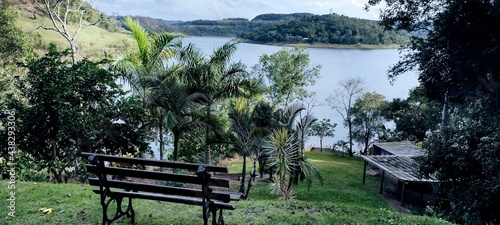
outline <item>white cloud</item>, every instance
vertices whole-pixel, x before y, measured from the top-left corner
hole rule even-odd
[[[94,6],[110,15],[116,14],[121,15],[140,15],[169,20],[173,20],[218,19],[233,17],[241,17],[251,19],[260,14],[267,13],[283,13],[306,12],[317,14],[325,14],[329,13],[330,9],[335,13],[353,17],[373,19],[378,18],[378,11],[374,10],[367,12],[362,9],[364,5],[358,0],[318,0],[314,1],[300,0],[195,0],[187,1],[179,0],[87,0],[93,2]]]
[[[328,8],[332,8],[342,6],[347,4],[344,2],[340,2],[338,1],[334,3],[335,2],[329,1],[311,1],[313,2],[308,1],[306,2],[304,2],[303,5],[307,7],[313,7]]]
[[[357,7],[360,7],[361,8],[365,6],[365,4],[363,4],[356,0],[351,0],[351,4]]]

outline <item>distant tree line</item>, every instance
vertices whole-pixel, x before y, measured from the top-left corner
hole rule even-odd
[[[405,33],[390,31],[386,31],[375,21],[354,18],[333,14],[319,15],[307,16],[300,19],[269,23],[255,31],[242,33],[241,37],[250,40],[260,42],[276,42],[295,43],[300,42],[311,43],[344,44],[402,44],[408,39],[409,35]]]
[[[255,17],[252,21],[277,21],[292,20],[301,19],[305,17],[309,17],[314,15],[315,14],[307,13],[300,13],[282,14],[269,13],[265,14],[262,14]]]
[[[229,18],[221,20],[209,20],[179,21],[170,21],[140,16],[132,16],[133,19],[138,21],[147,31],[155,33],[161,33],[165,32],[176,33],[181,33],[186,35],[201,36],[216,36],[235,37],[239,36],[244,32],[252,32],[263,26],[263,23],[252,22],[247,19],[241,18]],[[124,23],[125,16],[117,16],[115,18],[119,26],[128,29]]]
[[[148,31],[157,33],[166,32],[174,32],[197,36],[216,36],[239,37],[252,41],[259,42],[311,43],[338,44],[402,44],[409,38],[409,34],[392,31],[386,31],[375,21],[353,18],[334,14],[320,15],[315,15],[307,13],[295,13],[291,14],[265,14],[259,15],[250,21],[243,18],[231,18],[220,20],[198,20],[182,22],[176,21],[168,21],[146,17],[138,16],[132,18],[139,21],[142,26]],[[116,17],[120,26],[126,27],[123,22],[124,16]]]

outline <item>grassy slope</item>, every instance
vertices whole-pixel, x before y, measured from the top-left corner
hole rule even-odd
[[[101,58],[104,56],[104,52],[112,54],[117,53],[119,48],[124,47],[124,40],[131,44],[133,40],[131,36],[126,31],[120,32],[110,32],[95,26],[89,26],[81,29],[77,36],[77,41],[80,48],[80,55],[92,58]],[[60,48],[69,48],[69,45],[65,39],[58,33],[54,31],[39,29],[37,29],[41,23],[40,19],[34,19],[30,13],[25,11],[18,11],[19,15],[17,22],[18,26],[26,32],[28,32],[32,35],[39,33],[42,37],[44,43],[55,43]],[[45,18],[42,22],[48,27],[53,27],[49,19]],[[68,30],[75,31],[77,27],[76,25],[70,25]]]
[[[366,185],[361,185],[362,169],[362,163],[361,159],[335,156],[329,153],[312,152],[307,154],[311,161],[321,172],[325,179],[323,187],[316,183],[309,192],[304,184],[294,187],[296,199],[288,202],[280,200],[269,194],[269,185],[261,182],[251,190],[250,199],[238,202],[236,211],[225,211],[226,224],[371,224],[450,224],[434,218],[408,215],[399,213],[389,208],[387,204],[377,191],[379,180],[368,175]],[[85,184],[62,184],[58,185],[46,183],[19,182],[16,187],[16,217],[3,220],[8,212],[1,210],[6,214],[1,216],[0,224],[22,224],[26,225],[51,224],[100,224],[101,214],[101,209],[98,196],[91,191],[91,187]],[[140,225],[181,224],[202,224],[200,207],[162,202],[142,200],[133,200],[136,212],[136,224]],[[5,181],[0,181],[0,199],[7,199],[9,190]],[[37,210],[42,207],[53,208],[53,214],[45,215]],[[129,220],[123,218],[112,224],[129,224]],[[4,200],[0,202],[0,207],[5,208],[9,202]]]

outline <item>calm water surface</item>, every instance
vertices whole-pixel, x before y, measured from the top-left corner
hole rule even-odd
[[[340,139],[347,140],[347,131],[342,125],[342,120],[340,116],[324,102],[327,97],[337,88],[340,80],[358,77],[365,81],[364,90],[371,92],[376,92],[385,96],[388,101],[394,98],[407,98],[409,89],[418,85],[417,78],[417,74],[413,72],[401,75],[392,86],[387,77],[387,70],[399,60],[398,49],[382,49],[370,50],[346,49],[307,48],[310,58],[310,65],[321,65],[320,76],[315,84],[307,89],[316,92],[317,105],[323,103],[323,105],[314,107],[312,111],[318,119],[329,118],[333,122],[338,124],[333,138],[325,138],[323,145],[330,146]],[[252,66],[258,63],[259,56],[265,53],[272,54],[282,49],[282,47],[256,44],[240,43],[233,59],[235,61],[240,61],[246,64],[249,71]],[[183,44],[192,43],[202,50],[206,55],[210,55],[214,50],[232,39],[229,38],[208,37],[190,37],[183,39]],[[315,137],[310,137],[306,144],[309,145],[319,146],[319,138]]]

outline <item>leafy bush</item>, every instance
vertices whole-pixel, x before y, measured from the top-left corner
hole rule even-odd
[[[500,115],[493,115],[483,112],[479,104],[476,109],[470,109],[457,118],[445,130],[435,132],[426,142],[424,147],[428,149],[429,153],[427,157],[421,165],[421,170],[425,175],[434,174],[441,180],[445,181],[441,186],[441,191],[451,200],[451,209],[445,214],[452,221],[466,224],[499,223],[498,209],[500,208],[500,166],[500,135],[499,129],[500,125]]]

